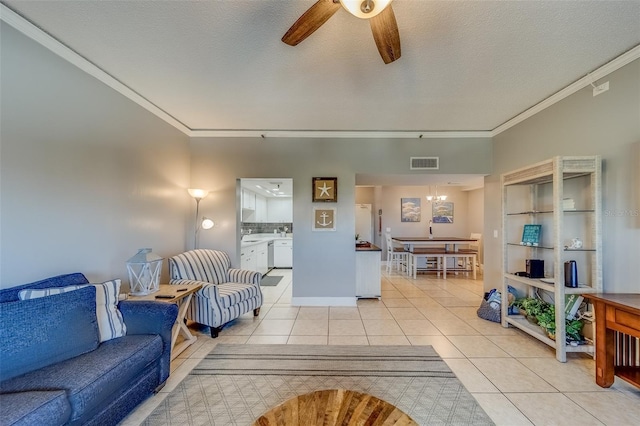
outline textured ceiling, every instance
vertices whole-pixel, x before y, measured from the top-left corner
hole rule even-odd
[[[373,41],[368,22],[357,19],[342,9],[314,34],[295,48],[284,44],[279,38],[315,0],[121,1],[6,1],[2,2],[193,130],[347,130],[432,131],[491,130],[640,43],[640,1],[456,1],[394,0],[393,4],[402,42],[402,58],[388,65],[383,64]]]

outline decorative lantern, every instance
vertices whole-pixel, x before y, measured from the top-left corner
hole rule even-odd
[[[147,295],[155,292],[159,290],[159,280],[163,258],[153,253],[151,248],[142,248],[131,258],[127,262],[127,268],[129,276],[130,289],[131,295]]]

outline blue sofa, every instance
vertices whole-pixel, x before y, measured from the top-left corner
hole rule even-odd
[[[0,409],[1,425],[115,425],[146,398],[163,386],[169,375],[172,327],[177,317],[177,305],[158,302],[122,301],[118,305],[127,329],[125,336],[100,343],[96,318],[96,288],[89,286],[65,293],[32,300],[19,300],[18,293],[24,289],[39,289],[87,284],[84,274],[74,273],[51,278],[29,284],[0,291]]]

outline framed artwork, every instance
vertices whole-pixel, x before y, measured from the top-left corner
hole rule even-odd
[[[439,202],[434,202],[432,206],[432,211],[433,223],[453,223],[454,219],[454,202],[449,202],[441,201]]]
[[[312,231],[336,231],[336,208],[331,208],[313,207],[313,218]]]
[[[401,222],[420,222],[421,218],[421,198],[401,198]]]
[[[312,180],[312,185],[313,195],[312,202],[337,202],[337,177],[313,177]]]

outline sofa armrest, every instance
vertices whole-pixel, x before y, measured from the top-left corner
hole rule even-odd
[[[160,383],[162,383],[168,378],[170,370],[171,352],[171,341],[172,329],[177,318],[178,311],[178,307],[174,304],[152,301],[129,301],[125,300],[120,302],[118,307],[122,314],[127,330],[127,335],[146,334],[157,334],[162,338],[163,344],[163,350],[161,364]]]
[[[230,268],[228,271],[229,282],[241,283],[246,284],[253,284],[259,286],[261,280],[262,274],[258,272],[254,271],[239,269]]]

